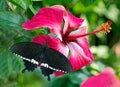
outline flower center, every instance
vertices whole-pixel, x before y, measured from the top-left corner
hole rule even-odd
[[[68,29],[70,30],[66,31],[66,32],[62,37],[63,41],[65,44],[69,42],[72,42],[72,40],[69,41],[68,39],[69,35],[73,30],[74,29],[68,26]],[[73,39],[73,41],[74,41],[74,40]]]
[[[111,28],[110,25],[111,27],[112,22],[110,21],[107,22],[102,24],[98,29],[93,31],[93,32],[86,33],[81,35],[75,36],[69,36],[63,37],[63,41],[67,42],[74,41],[78,38],[90,35],[100,33],[106,34],[110,32]]]

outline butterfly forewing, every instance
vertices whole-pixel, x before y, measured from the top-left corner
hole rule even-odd
[[[43,49],[42,50],[43,47],[39,44],[38,44],[31,42],[19,42],[21,43],[14,44],[11,48],[10,50],[14,53],[23,57],[30,59],[34,59],[38,61],[41,59],[37,57],[35,56],[39,56],[37,55],[41,53]]]
[[[58,71],[62,70],[60,71],[71,72],[72,71],[72,67],[71,64],[67,58],[61,53],[53,49],[49,48],[46,50],[45,57],[46,55],[46,59],[44,60],[47,64],[55,69],[57,70],[55,71],[59,70]]]
[[[25,70],[32,71],[36,68],[37,68],[37,65],[33,63],[32,63],[29,61],[27,60],[32,60],[32,59],[38,62],[42,60],[41,59],[39,56],[41,54],[42,50],[43,50],[41,45],[31,42],[22,42],[15,44],[10,48],[12,49],[10,49],[12,53],[14,53],[22,58],[24,62],[25,68],[23,71],[24,73]]]

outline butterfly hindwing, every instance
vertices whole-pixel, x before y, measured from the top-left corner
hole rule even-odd
[[[35,68],[37,68],[37,65],[32,63],[25,60],[23,60],[24,62],[25,67],[22,72],[24,73],[26,70],[29,71],[34,71]]]
[[[48,68],[41,66],[40,68],[43,75],[48,77],[48,80],[50,80],[50,74],[53,74],[54,71]]]

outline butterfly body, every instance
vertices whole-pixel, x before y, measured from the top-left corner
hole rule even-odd
[[[40,67],[41,71],[44,76],[48,76],[48,81],[50,78],[50,76],[49,75],[56,71],[63,72],[67,73],[72,71],[72,67],[69,61],[64,55],[57,51],[53,49],[48,47],[46,43],[44,46],[43,46],[39,44],[31,42],[22,42],[15,44],[10,48],[12,49],[10,49],[12,53],[16,54],[18,56],[23,59],[25,67],[25,70],[24,68],[23,72],[27,70],[29,71],[33,71],[35,68]]]

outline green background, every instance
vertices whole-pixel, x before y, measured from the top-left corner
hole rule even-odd
[[[91,76],[97,74],[101,72],[107,67],[112,67],[114,70],[118,78],[120,78],[120,47],[120,41],[119,43],[120,37],[120,1],[118,0],[0,0],[0,87],[79,87],[81,83]],[[102,34],[98,34],[89,36],[88,38],[91,50],[94,55],[95,59],[92,64],[85,67],[75,72],[61,76],[56,78],[52,75],[52,81],[48,82],[45,77],[42,76],[41,73],[40,69],[38,68],[33,72],[29,72],[21,73],[21,72],[24,67],[23,61],[11,53],[9,49],[14,43],[26,41],[31,41],[33,37],[34,37],[40,34],[43,35],[47,35],[48,32],[47,29],[40,29],[32,31],[28,31],[24,30],[21,26],[25,21],[33,17],[39,10],[40,9],[44,7],[49,7],[57,4],[62,5],[75,16],[84,18],[87,20],[89,29],[88,28],[88,32],[95,30],[99,25],[109,20],[112,21],[112,28],[111,32],[106,35]]]

